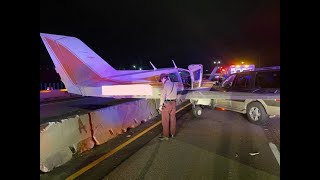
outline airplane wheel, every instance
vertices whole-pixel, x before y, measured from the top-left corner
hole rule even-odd
[[[193,108],[193,115],[196,117],[200,117],[202,114],[202,108],[199,106],[195,106],[197,107]]]

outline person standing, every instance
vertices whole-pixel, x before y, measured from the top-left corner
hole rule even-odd
[[[163,84],[163,88],[161,92],[160,99],[160,105],[159,109],[161,113],[162,119],[162,125],[163,129],[162,136],[159,137],[160,140],[168,140],[170,135],[170,137],[174,137],[176,133],[176,107],[177,91],[177,87],[175,83],[170,80],[168,75],[164,73],[160,75],[160,80]]]

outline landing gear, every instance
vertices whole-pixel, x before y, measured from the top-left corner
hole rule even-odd
[[[194,106],[192,111],[194,116],[196,117],[196,118],[201,116],[202,114],[202,108],[199,106]]]
[[[203,107],[211,106],[212,104],[212,100],[210,99],[190,99],[190,101],[192,104],[192,110],[194,117],[198,118],[198,116],[199,118],[202,114]]]

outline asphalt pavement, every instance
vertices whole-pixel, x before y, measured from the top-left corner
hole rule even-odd
[[[161,141],[157,138],[161,133],[161,129],[160,116],[148,121],[133,129],[129,129],[126,133],[122,134],[102,145],[96,147],[89,151],[73,157],[69,162],[53,170],[52,172],[40,174],[40,179],[64,179],[72,177],[76,177],[76,179],[118,179],[210,179],[234,179],[239,180],[262,179],[280,179],[280,118],[271,119],[270,122],[263,126],[259,126],[251,123],[247,120],[245,115],[230,111],[224,111],[207,108],[203,110],[202,116],[198,118],[194,118],[191,110],[191,106],[188,106],[177,114],[177,136],[166,141]],[[269,145],[274,143],[274,147]]]

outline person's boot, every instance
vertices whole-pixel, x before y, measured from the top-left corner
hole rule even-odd
[[[164,136],[160,136],[159,139],[159,140],[163,141],[164,140],[168,140],[169,138]]]

